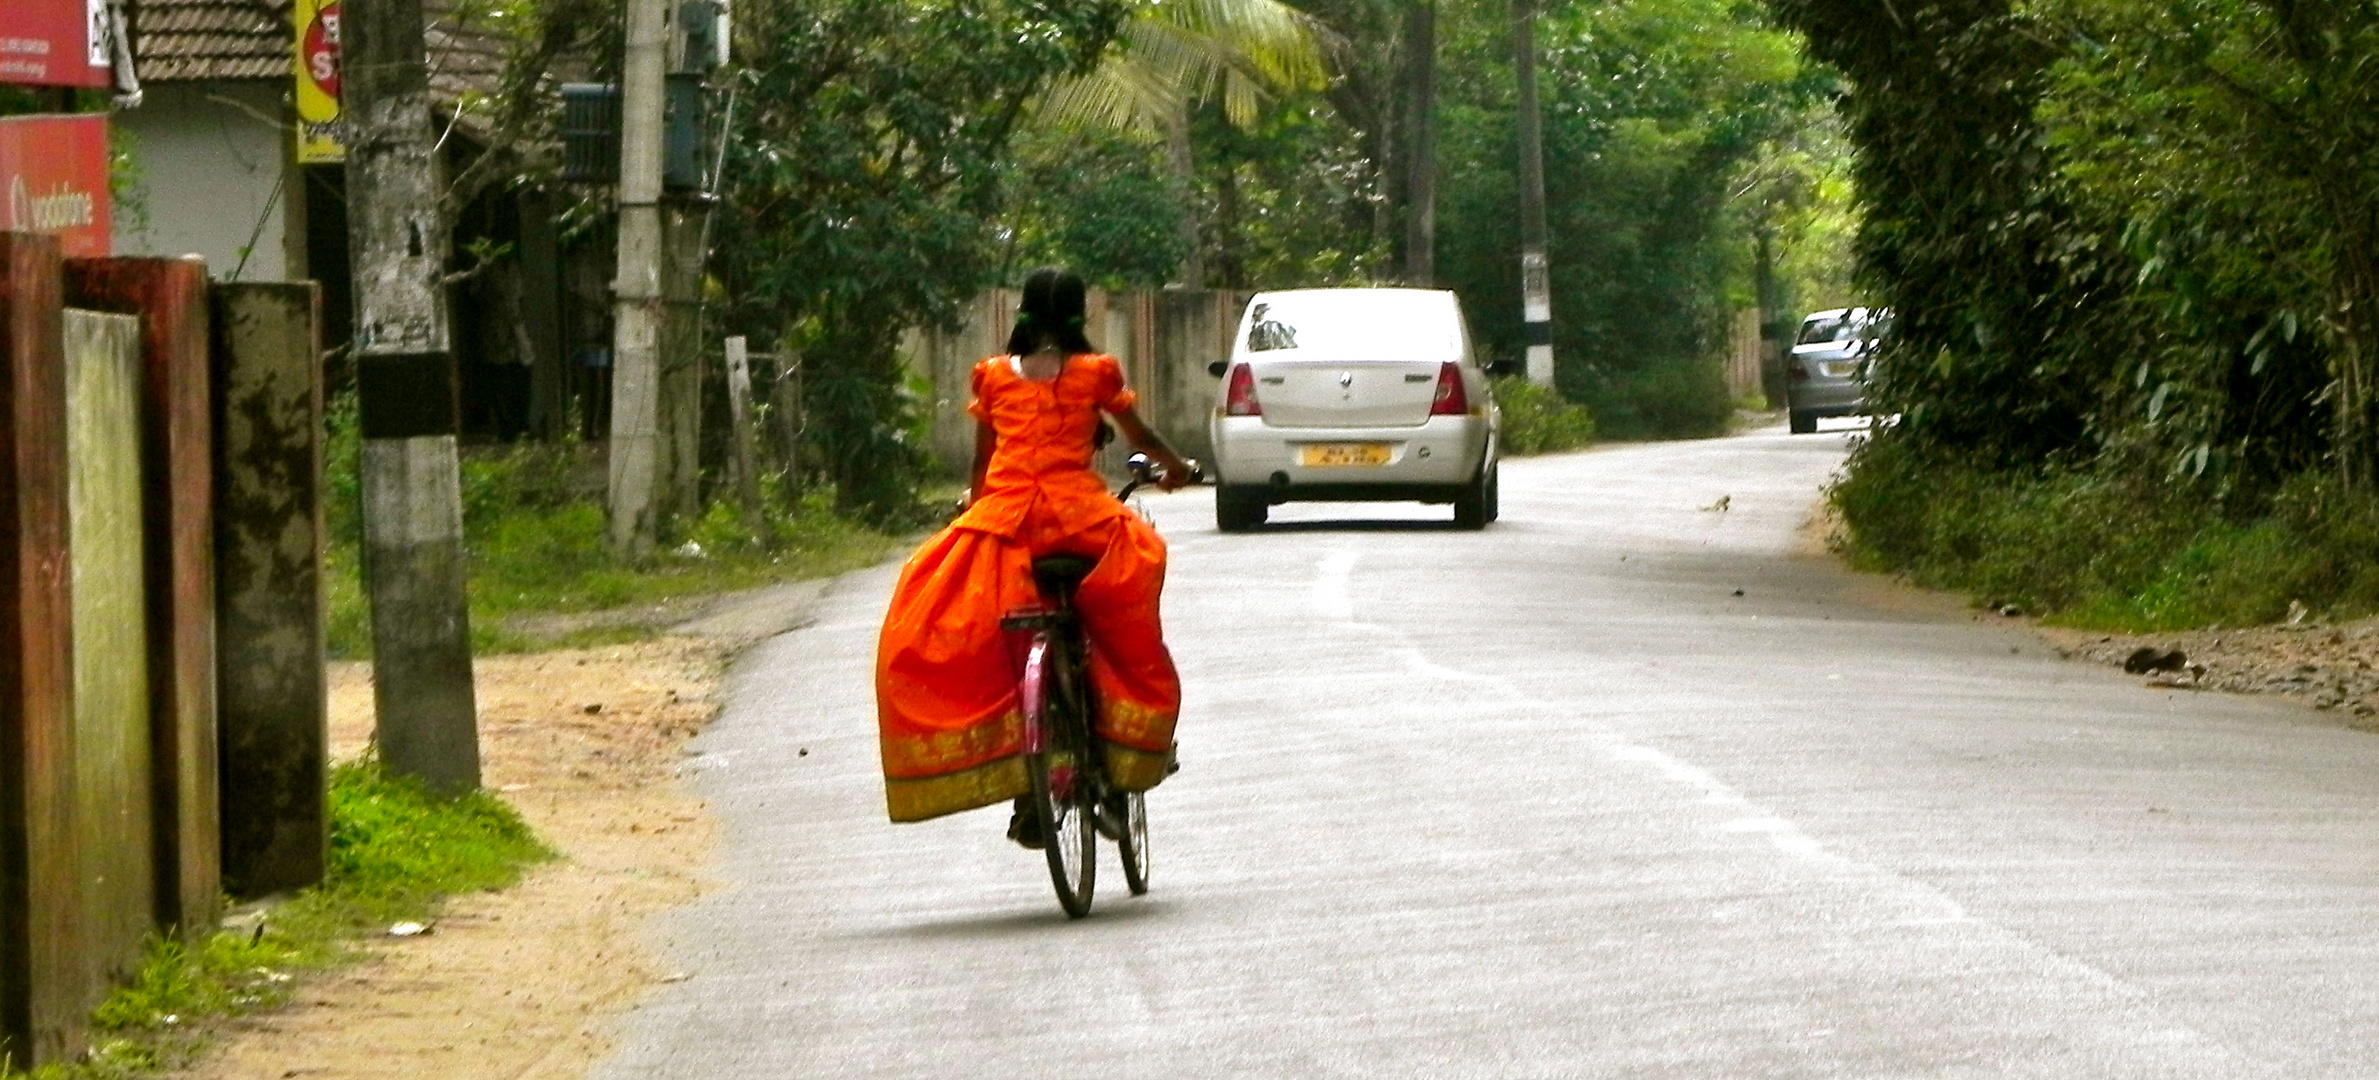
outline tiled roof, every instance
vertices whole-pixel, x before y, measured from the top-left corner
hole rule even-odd
[[[288,79],[292,74],[291,0],[133,0],[130,19],[139,77],[145,82]],[[505,44],[502,38],[479,26],[456,24],[450,3],[427,0],[425,38],[430,60],[433,95],[449,104],[465,93],[492,91],[502,71]]]
[[[131,22],[138,75],[145,82],[287,78],[291,73],[290,0],[139,0],[132,5]]]

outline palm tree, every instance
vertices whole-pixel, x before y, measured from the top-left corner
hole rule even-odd
[[[1327,51],[1337,40],[1318,20],[1278,0],[1151,0],[1126,23],[1117,42],[1090,73],[1055,86],[1041,104],[1041,116],[1057,122],[1100,126],[1165,140],[1176,185],[1186,208],[1195,168],[1189,140],[1190,108],[1219,95],[1225,118],[1238,126],[1250,123],[1272,93],[1319,89],[1328,81]],[[1183,228],[1189,253],[1182,269],[1183,282],[1195,288],[1204,281],[1195,214],[1184,214]]]

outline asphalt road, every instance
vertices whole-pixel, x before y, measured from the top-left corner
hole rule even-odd
[[[1906,596],[1808,554],[1798,529],[1843,452],[1843,437],[1779,435],[1627,447],[1505,464],[1502,521],[1481,534],[1451,531],[1444,508],[1293,506],[1257,535],[1217,535],[1204,492],[1146,500],[1174,555],[1165,616],[1188,689],[1180,774],[1151,796],[1155,890],[1131,899],[1109,857],[1093,917],[1069,923],[1056,908],[1039,856],[1003,842],[1004,809],[896,828],[883,821],[868,667],[891,569],[848,577],[827,595],[818,622],[748,653],[726,714],[699,742],[698,783],[725,821],[717,892],[655,928],[686,980],[661,987],[617,1032],[620,1050],[597,1074],[609,1078],[991,1077],[2371,1077],[2379,1069],[2379,739],[2281,702],[2149,689],[2111,670],[2060,660],[2021,628]]]

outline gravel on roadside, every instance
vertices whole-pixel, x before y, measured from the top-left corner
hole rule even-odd
[[[2219,628],[2151,634],[2116,634],[2043,626],[2038,628],[2065,656],[2120,666],[2144,667],[2147,649],[2160,654],[2164,670],[2137,672],[2144,682],[2160,687],[2278,695],[2321,710],[2338,712],[2353,727],[2379,731],[2379,617],[2335,624],[2301,617],[2292,623],[2242,628]],[[2175,649],[2184,655],[2178,662],[2169,658]]]

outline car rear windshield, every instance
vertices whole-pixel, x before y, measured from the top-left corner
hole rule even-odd
[[[1451,310],[1443,305],[1388,295],[1338,295],[1291,297],[1258,303],[1250,314],[1246,343],[1247,352],[1294,351],[1373,354],[1424,351],[1449,358],[1459,354],[1460,332]]]
[[[1811,344],[1853,340],[1859,326],[1849,314],[1812,317],[1805,322],[1795,344]]]

